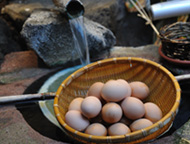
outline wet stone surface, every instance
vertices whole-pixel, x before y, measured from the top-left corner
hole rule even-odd
[[[29,143],[33,144],[46,143],[53,143],[57,144],[62,143],[51,139],[47,137],[43,136],[30,127],[27,123],[23,118],[22,114],[13,106],[8,106],[4,107],[1,107],[0,110],[0,116],[1,114],[0,123],[0,130],[1,128],[0,135],[0,142],[1,144],[12,143]],[[31,111],[34,112],[36,111]]]

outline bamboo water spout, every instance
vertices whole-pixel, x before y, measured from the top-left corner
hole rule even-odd
[[[66,13],[69,19],[72,19],[80,16],[84,14],[84,7],[81,1],[77,0],[52,0],[53,2],[61,11]]]

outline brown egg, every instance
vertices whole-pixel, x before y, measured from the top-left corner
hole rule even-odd
[[[120,106],[121,105],[116,104],[118,103],[111,102],[106,104],[105,104],[102,109],[102,118],[105,122],[109,123],[113,123],[117,122],[121,119],[122,115],[122,110]]]
[[[126,98],[122,101],[121,106],[125,116],[130,119],[135,120],[140,118],[144,116],[145,112],[144,103],[143,105],[142,101],[137,98],[133,97],[128,97]]]
[[[124,85],[118,81],[114,80],[109,80],[109,81],[105,83],[102,89],[101,96],[102,94],[103,99],[107,101],[108,102],[118,102],[122,100],[123,99],[128,96],[128,90],[125,85]]]
[[[88,118],[93,118],[97,116],[100,112],[102,108],[102,105],[100,101],[97,97],[93,96],[89,96],[85,98],[84,99],[81,104],[81,111],[84,116]]]
[[[130,133],[131,131],[128,126],[122,123],[116,123],[112,125],[108,128],[108,134],[109,136],[124,135]]]
[[[94,96],[100,99],[101,99],[101,90],[104,84],[105,83],[99,82],[95,82],[95,83],[91,85],[89,89],[88,88],[87,96]]]
[[[65,120],[66,124],[67,124],[74,129],[78,131],[82,131],[90,124],[89,120],[82,115],[80,111],[76,110],[71,110],[67,112],[65,116]]]
[[[81,97],[73,99],[69,105],[68,111],[69,110],[76,110],[81,111],[81,104],[84,98],[79,98]]]
[[[125,95],[130,96],[131,96],[131,88],[129,84],[126,80],[122,79],[118,79],[117,81],[123,84],[123,86],[124,84],[127,90],[127,94]]]
[[[152,125],[153,123],[149,120],[144,118],[140,118],[142,119],[139,119],[133,122],[130,126],[131,131],[135,131],[143,129]]]
[[[131,88],[132,92],[131,95],[134,97],[138,98],[142,100],[146,98],[149,94],[149,87],[144,83],[139,81],[136,81],[132,82],[129,84]]]
[[[145,116],[144,117],[148,119],[154,123],[161,119],[162,117],[162,112],[160,108],[154,103],[150,102],[148,102],[144,104],[145,108]]]
[[[99,123],[94,123],[90,125],[86,128],[85,133],[92,135],[101,136],[106,136],[107,134],[107,130],[104,125],[103,125]]]

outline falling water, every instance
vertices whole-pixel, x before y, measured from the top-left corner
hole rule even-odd
[[[74,44],[75,49],[80,58],[81,63],[82,65],[86,65],[90,63],[90,59],[89,52],[88,44],[86,35],[86,31],[84,25],[84,21],[83,16],[78,16],[80,17],[74,18],[69,20],[72,33],[73,34]]]

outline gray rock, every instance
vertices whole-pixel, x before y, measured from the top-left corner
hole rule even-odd
[[[107,28],[114,30],[113,29],[112,24],[113,20],[113,16],[115,9],[116,11],[117,5],[117,1],[119,0],[90,0],[92,1],[86,0],[81,0],[84,5],[85,11],[84,16],[90,19],[91,20],[92,20],[99,23]]]
[[[74,61],[80,58],[75,51],[73,43],[73,38],[68,20],[64,17],[58,13],[53,11],[45,11],[39,10],[41,11],[36,11],[32,13],[30,17],[25,22],[22,29],[21,34],[26,41],[28,46],[35,51],[39,56],[48,66],[53,67],[62,65],[70,61]],[[91,21],[84,17],[84,25],[86,29],[86,33],[91,56],[94,56],[102,51],[110,49],[116,42],[115,37],[111,31],[103,26],[95,22]]]
[[[89,19],[102,25],[111,30],[114,34],[116,38],[116,45],[121,46],[140,46],[150,44],[154,43],[153,42],[153,33],[154,33],[151,27],[150,26],[145,24],[145,20],[137,16],[138,12],[132,12],[134,13],[128,12],[128,11],[125,5],[125,1],[123,0],[81,0],[84,6],[85,10],[84,16]],[[27,17],[33,12],[33,10],[41,8],[46,9],[57,9],[52,1],[53,0],[10,0],[10,2],[14,4],[12,5],[10,4],[5,7],[4,8],[4,13],[8,14],[15,22],[15,19],[20,19],[14,23],[22,22],[21,24],[19,23],[19,28],[21,27]]]
[[[114,46],[110,51],[109,57],[139,57],[151,60],[158,63],[160,62],[160,56],[158,52],[158,50],[159,46],[152,44],[148,45],[135,47],[126,47],[118,46]]]
[[[24,22],[35,9],[43,8],[43,6],[39,3],[24,4],[20,3],[11,3],[13,4],[9,4],[2,8],[1,13],[2,14],[6,14],[10,16],[12,20],[13,19],[15,21],[20,21]]]

